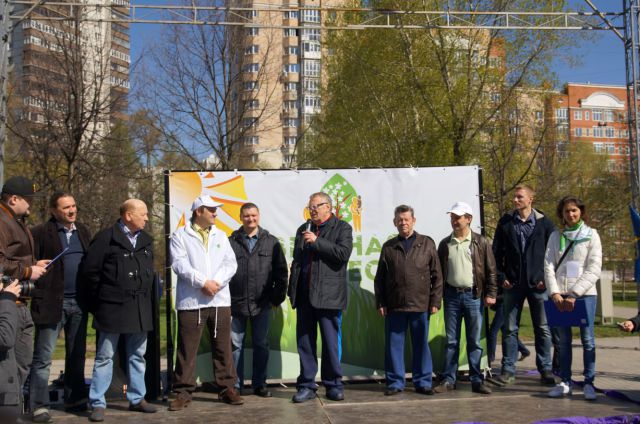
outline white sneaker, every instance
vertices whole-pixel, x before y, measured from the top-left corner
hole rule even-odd
[[[559,398],[565,396],[570,396],[572,393],[572,388],[568,383],[562,382],[561,382],[551,389],[548,393],[548,397],[555,398]]]
[[[595,389],[592,384],[585,384],[583,389],[584,395],[585,400],[587,400],[591,401],[596,400],[597,397]]]

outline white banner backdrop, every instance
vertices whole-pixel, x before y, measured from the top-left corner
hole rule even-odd
[[[465,201],[474,209],[473,231],[481,232],[479,167],[466,167],[379,169],[357,169],[199,172],[189,171],[174,171],[169,174],[170,227],[172,232],[186,223],[190,216],[190,205],[197,196],[205,194],[224,204],[218,214],[216,225],[228,233],[240,227],[239,208],[243,203],[252,202],[259,206],[261,214],[261,225],[281,240],[287,258],[290,264],[296,229],[309,217],[305,208],[312,193],[324,190],[334,201],[334,213],[340,218],[350,223],[354,229],[354,246],[349,265],[349,305],[343,319],[343,365],[346,376],[383,374],[384,341],[383,320],[376,313],[373,295],[373,281],[382,244],[397,233],[392,221],[394,208],[403,203],[415,208],[417,232],[428,235],[437,243],[451,232],[447,211],[454,202]],[[295,313],[286,301],[282,306],[273,312],[270,334],[271,355],[269,367],[269,378],[295,378],[299,372],[295,341]],[[433,352],[435,369],[441,368],[444,344],[444,327],[440,313],[431,318],[430,342]],[[198,372],[201,380],[208,381],[211,377],[211,363],[209,354],[201,354]],[[201,352],[209,350],[207,340],[201,345]],[[246,361],[251,361],[250,349],[245,355]],[[465,351],[464,338],[460,351]],[[244,370],[250,371],[251,367],[248,363]]]

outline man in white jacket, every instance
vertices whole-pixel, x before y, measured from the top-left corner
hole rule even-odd
[[[219,400],[234,405],[241,405],[244,401],[235,388],[236,374],[233,363],[230,333],[231,317],[231,299],[228,284],[237,270],[236,258],[226,234],[215,226],[216,210],[223,205],[215,202],[210,196],[200,196],[193,203],[191,208],[192,214],[191,220],[183,227],[174,232],[171,238],[170,251],[173,270],[177,276],[176,308],[178,312],[178,340],[177,357],[172,388],[177,395],[168,408],[173,411],[181,410],[190,404],[192,394],[196,387],[195,368],[198,348],[204,326],[208,329],[212,351],[213,365],[216,384],[221,388]]]

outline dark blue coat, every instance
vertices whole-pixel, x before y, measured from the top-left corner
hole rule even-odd
[[[540,281],[544,282],[544,262],[547,242],[550,236],[555,230],[555,225],[545,216],[535,209],[531,212],[535,214],[536,222],[533,232],[527,241],[524,251],[522,251],[514,223],[513,211],[504,215],[498,223],[493,242],[493,249],[496,262],[498,283],[500,286],[505,279],[514,285],[526,285],[533,289]]]

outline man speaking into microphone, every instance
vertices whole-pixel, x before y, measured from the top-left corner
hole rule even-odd
[[[316,338],[319,325],[322,342],[322,361],[321,378],[326,390],[327,398],[334,401],[344,400],[342,372],[340,364],[342,311],[347,307],[347,266],[352,250],[352,227],[332,214],[332,199],[325,193],[319,192],[311,195],[308,204],[311,220],[299,227],[296,234],[288,293],[293,308],[297,310],[296,332],[298,353],[300,360],[300,373],[297,379],[297,391],[292,400],[296,403],[301,403],[315,398],[317,389],[315,379],[318,369]]]

